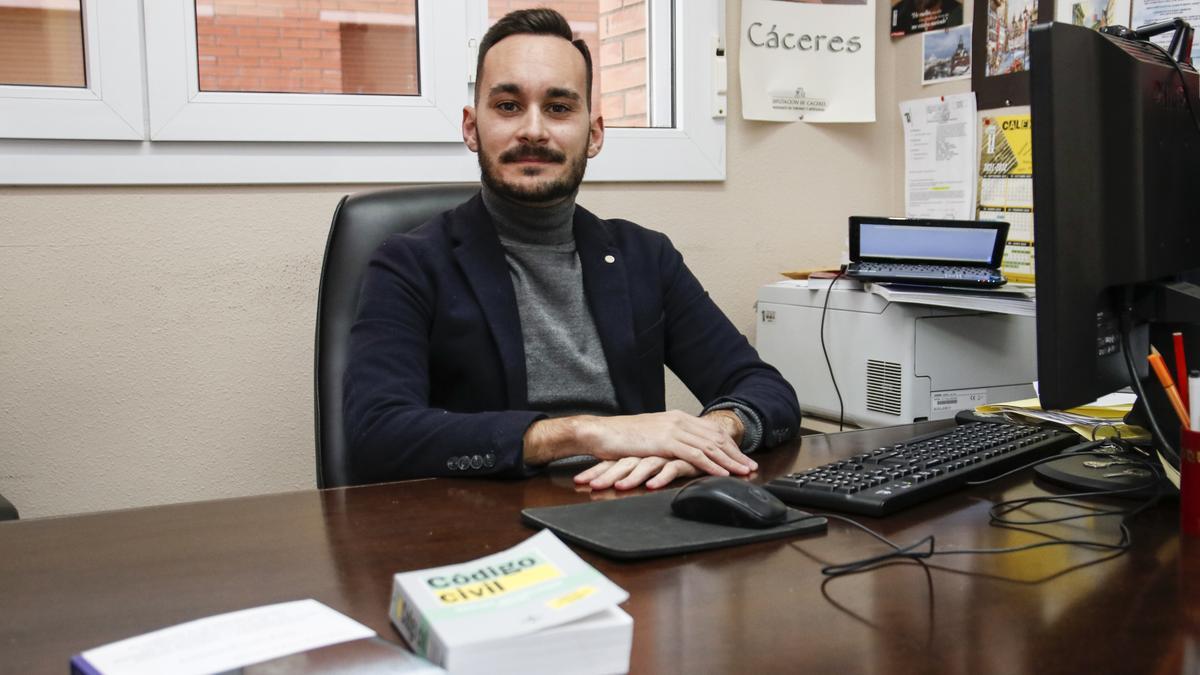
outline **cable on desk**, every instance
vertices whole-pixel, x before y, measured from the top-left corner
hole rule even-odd
[[[1128,524],[1132,519],[1157,503],[1163,497],[1161,468],[1150,461],[1135,457],[1132,464],[1140,464],[1151,471],[1150,482],[1128,488],[1095,491],[1056,496],[1022,498],[998,502],[989,509],[989,525],[1027,531],[1046,537],[1050,540],[1003,548],[937,550],[935,535],[929,535],[912,544],[901,546],[868,527],[844,516],[827,513],[813,513],[814,517],[824,517],[841,521],[860,529],[892,548],[890,552],[845,563],[827,565],[821,569],[822,574],[833,577],[872,570],[899,560],[911,560],[924,565],[924,560],[943,555],[989,555],[1015,553],[1051,546],[1077,546],[1085,548],[1115,551],[1106,560],[1123,555],[1132,545],[1133,539]],[[1104,516],[1124,516],[1119,526],[1121,535],[1116,543],[1093,540],[1064,539],[1029,529],[1028,526],[1056,523]],[[1111,496],[1144,490],[1153,484],[1156,492],[1143,503],[1132,509],[1105,509],[1087,504],[1079,504],[1068,500],[1084,497]],[[1006,518],[1008,514],[1032,504],[1044,502],[1085,509],[1086,513],[1047,519],[1019,521]],[[996,477],[972,484],[983,484],[1042,463],[1063,459],[1061,454],[1035,461]],[[1087,444],[1088,448],[1068,454],[1108,457],[1106,453],[1091,449],[1095,444]]]
[[[1132,344],[1133,302],[1133,288],[1127,288],[1125,292],[1125,302],[1120,315],[1121,337],[1122,343],[1121,347],[1132,386],[1135,393],[1142,403],[1154,440],[1158,443],[1158,447],[1167,460],[1173,463],[1176,467],[1180,466],[1180,456],[1163,433],[1159,425],[1137,372],[1131,351]]]
[[[821,315],[819,334],[821,347],[831,380],[837,396],[839,407],[838,430],[843,432],[844,426],[844,403],[838,387],[825,341],[824,327],[831,293],[838,280],[844,276],[846,268],[842,267],[832,280],[826,292]]]

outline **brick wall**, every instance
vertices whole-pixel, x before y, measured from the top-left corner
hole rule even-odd
[[[81,20],[81,13],[77,11],[6,7],[0,5],[0,84],[75,87],[86,87]]]
[[[418,94],[417,47],[414,28],[415,0],[196,0],[200,88],[204,91],[394,94]]]
[[[601,107],[607,126],[620,127],[645,127],[649,125],[647,98],[648,91],[647,26],[647,8],[645,0],[599,0],[600,73],[603,81]]]

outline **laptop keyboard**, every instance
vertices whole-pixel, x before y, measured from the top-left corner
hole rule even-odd
[[[892,263],[858,262],[849,264],[846,273],[850,276],[870,281],[894,281],[912,283],[928,283],[956,285],[1000,286],[1007,281],[999,271],[989,268],[947,265]]]

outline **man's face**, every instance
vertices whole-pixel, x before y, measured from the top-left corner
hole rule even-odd
[[[600,151],[603,141],[603,122],[599,116],[592,116],[586,103],[586,61],[574,45],[558,36],[512,35],[495,44],[485,56],[482,78],[477,84],[477,107],[465,107],[462,128],[466,146],[478,154],[484,183],[495,192],[519,202],[537,205],[550,205],[572,195],[580,183],[588,160]]]

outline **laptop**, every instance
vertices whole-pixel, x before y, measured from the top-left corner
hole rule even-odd
[[[944,220],[854,216],[849,219],[849,262],[845,275],[862,281],[995,288],[1007,283],[1000,269],[1009,228],[1009,223],[995,221]]]

